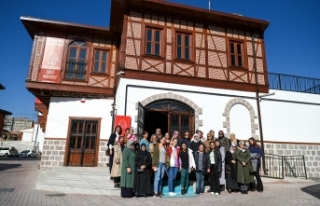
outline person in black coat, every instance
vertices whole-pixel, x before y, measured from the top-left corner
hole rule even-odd
[[[178,145],[179,146],[181,147],[182,143],[186,143],[187,147],[190,148],[190,140],[189,133],[187,130],[184,134],[184,137],[183,137],[179,140]]]
[[[107,146],[108,149],[107,150],[109,154],[108,153],[109,157],[109,169],[111,175],[112,165],[113,167],[114,150],[114,145],[116,141],[117,143],[119,135],[122,134],[122,130],[120,126],[116,126],[115,129],[115,131],[110,135]]]
[[[204,144],[203,143],[200,139],[199,135],[198,134],[194,134],[193,139],[190,144],[190,148],[193,152],[194,155],[196,151],[198,151],[200,144]]]
[[[210,172],[209,176],[210,182],[210,187],[211,195],[215,194],[216,195],[220,195],[220,184],[219,179],[220,175],[219,174],[222,170],[222,159],[220,151],[216,146],[214,142],[211,142],[210,145],[210,149],[208,152],[208,157],[210,161]]]
[[[208,155],[204,150],[204,145],[200,143],[199,150],[195,152],[194,156],[196,167],[196,196],[197,196],[204,193],[204,181],[205,175],[206,173],[210,173],[210,160]]]
[[[235,152],[237,149],[237,143],[232,143],[229,151],[227,151],[225,160],[226,166],[226,188],[229,193],[233,192],[237,192],[239,189],[239,187],[237,181],[237,162]]]
[[[151,154],[146,149],[146,144],[142,143],[141,146],[141,150],[137,153],[135,158],[136,168],[136,174],[134,184],[134,188],[133,190],[137,197],[141,196],[145,196],[152,193],[152,191],[150,179],[150,174],[151,158]]]

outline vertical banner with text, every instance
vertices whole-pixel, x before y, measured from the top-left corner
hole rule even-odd
[[[61,71],[63,52],[64,48],[65,40],[61,38],[47,37],[45,47],[40,73],[39,77],[39,81],[44,82],[51,82],[56,83],[60,82],[61,76]]]

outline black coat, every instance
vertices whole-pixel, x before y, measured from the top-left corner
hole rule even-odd
[[[203,155],[203,168],[199,168],[199,151],[196,151],[194,155],[195,163],[196,167],[196,171],[202,171],[203,173],[207,173],[207,169],[210,169],[210,160],[208,154],[204,152],[203,153],[204,157]]]
[[[115,132],[111,134],[108,141],[107,147],[107,151],[109,151],[109,147],[110,145],[114,146],[115,142],[117,136]],[[114,154],[114,150],[112,147],[112,151]],[[112,156],[114,155],[113,153]]]
[[[190,148],[193,152],[194,155],[196,151],[198,151],[200,145],[204,143],[200,140],[198,142],[192,141],[190,144]]]
[[[151,184],[150,179],[151,181],[150,175],[151,161],[151,155],[149,151],[147,155],[141,154],[139,151],[136,155],[135,159],[136,167],[136,174],[134,183],[134,187],[133,191],[136,193],[141,194],[151,194],[152,192]],[[139,172],[138,169],[140,169],[144,164],[147,167],[141,172]]]
[[[213,152],[214,152],[215,162],[216,168],[217,166],[218,171],[222,171],[222,159],[220,151],[218,149],[212,150],[208,151],[208,157],[211,165],[210,157],[210,153]]]

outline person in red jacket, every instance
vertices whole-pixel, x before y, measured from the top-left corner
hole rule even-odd
[[[181,163],[180,158],[180,149],[178,146],[178,140],[177,138],[173,138],[168,149],[168,156],[167,161],[168,161],[167,165],[169,166],[167,170],[168,178],[169,191],[169,195],[172,196],[176,195],[176,193],[174,191],[174,181],[180,168]]]

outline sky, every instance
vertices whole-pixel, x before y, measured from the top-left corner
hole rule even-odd
[[[15,117],[28,117],[36,120],[36,113],[34,110],[34,96],[26,90],[25,83],[31,54],[32,44],[32,40],[20,20],[20,16],[26,16],[77,23],[106,27],[109,27],[111,0],[0,0],[0,39],[2,39],[0,50],[0,83],[6,87],[6,90],[0,90],[0,108],[12,112]],[[319,78],[320,78],[320,69],[319,64],[315,63],[320,59],[320,0],[231,0],[211,0],[211,10],[219,11],[229,13],[238,13],[244,16],[256,18],[270,21],[270,25],[265,32],[265,41],[268,71],[272,72]],[[207,9],[209,0],[168,0],[173,2]]]

